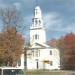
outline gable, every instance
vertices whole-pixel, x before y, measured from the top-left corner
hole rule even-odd
[[[29,48],[48,48],[51,47],[45,44],[39,43],[35,43]]]

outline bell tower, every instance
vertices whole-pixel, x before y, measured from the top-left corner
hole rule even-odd
[[[32,45],[34,43],[46,43],[46,37],[45,28],[43,23],[43,19],[41,10],[37,2],[34,10],[34,15],[32,21],[32,25],[30,27],[30,44]]]

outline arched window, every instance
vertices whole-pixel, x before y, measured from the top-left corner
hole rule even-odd
[[[36,34],[35,37],[36,40],[39,39],[39,35]]]
[[[41,21],[39,19],[39,24],[41,24]]]
[[[35,19],[35,23],[37,26],[38,22],[38,19],[36,17]]]

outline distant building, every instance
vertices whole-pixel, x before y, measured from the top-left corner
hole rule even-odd
[[[56,69],[60,69],[59,65],[60,67],[60,57],[59,50],[57,48],[53,48],[46,44],[46,30],[43,23],[43,19],[41,10],[39,6],[37,5],[35,8],[34,12],[34,16],[32,20],[32,25],[30,27],[30,43],[29,50],[27,50],[27,69],[51,69],[49,70]]]

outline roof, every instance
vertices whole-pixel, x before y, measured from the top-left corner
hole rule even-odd
[[[40,7],[38,6],[35,7],[36,10],[40,10]]]
[[[33,49],[37,48],[42,49],[49,48],[53,48],[48,45],[44,43],[36,43],[38,42],[34,43],[30,46],[28,47],[31,48],[35,48]]]

